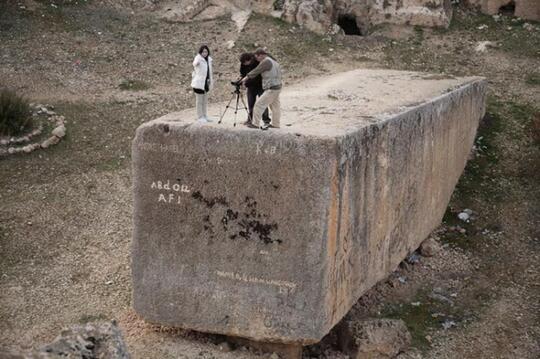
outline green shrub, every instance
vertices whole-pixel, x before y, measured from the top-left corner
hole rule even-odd
[[[5,89],[0,89],[0,135],[9,136],[15,136],[29,131],[32,127],[32,123],[31,110],[28,101],[11,90]]]
[[[531,73],[527,75],[525,81],[528,85],[539,86],[540,86],[540,73],[538,73],[534,72],[536,73]]]
[[[149,84],[143,81],[139,80],[123,80],[119,85],[118,87],[122,90],[133,91],[140,91],[145,90],[150,88]]]

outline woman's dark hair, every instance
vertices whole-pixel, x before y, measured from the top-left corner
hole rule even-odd
[[[208,53],[208,56],[210,56],[210,51],[207,45],[203,45],[199,48],[198,53],[201,54],[202,54],[203,50],[206,49]]]
[[[255,58],[254,57],[253,53],[246,52],[241,54],[239,59],[241,63],[243,63],[251,60]]]

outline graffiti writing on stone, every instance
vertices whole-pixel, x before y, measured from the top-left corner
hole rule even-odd
[[[260,140],[255,143],[255,154],[258,155],[269,155],[269,156],[286,154],[286,152],[293,151],[297,152],[299,144],[295,141],[280,141],[276,142],[275,140],[269,141]]]
[[[179,180],[173,181],[168,180],[164,181],[159,180],[157,181],[153,181],[150,186],[151,189],[157,192],[157,203],[178,204],[182,203],[182,199],[183,195],[191,192],[189,186],[179,183]]]
[[[217,271],[216,274],[220,277],[243,282],[269,285],[279,287],[280,292],[289,293],[293,293],[298,284],[287,281],[272,279],[267,279],[259,278],[240,273],[227,272],[221,271]]]
[[[183,152],[179,145],[175,144],[165,144],[159,143],[143,142],[138,144],[138,149],[145,151],[151,152],[166,153],[173,153],[180,154]]]

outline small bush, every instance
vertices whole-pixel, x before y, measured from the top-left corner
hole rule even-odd
[[[124,80],[119,84],[119,88],[122,90],[133,91],[140,91],[145,90],[150,88],[149,84],[143,81],[139,80]]]
[[[536,86],[540,86],[540,73],[531,73],[527,75],[525,81],[528,85]]]
[[[32,123],[31,110],[28,101],[11,90],[5,89],[0,89],[0,135],[9,136],[15,136],[29,131],[32,127]]]
[[[531,124],[531,130],[533,139],[537,145],[540,145],[540,112],[536,112],[533,116]]]

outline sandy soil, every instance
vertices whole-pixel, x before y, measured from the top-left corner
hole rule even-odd
[[[0,2],[0,83],[15,89],[32,100],[50,104],[68,120],[68,137],[57,146],[44,151],[0,159],[0,346],[9,349],[26,349],[50,342],[66,325],[104,319],[116,319],[122,328],[131,353],[137,358],[254,358],[270,356],[240,347],[231,351],[219,345],[224,338],[146,324],[132,311],[129,260],[132,204],[130,170],[130,141],[138,124],[192,106],[192,95],[188,87],[193,53],[201,42],[209,42],[215,60],[217,85],[211,101],[225,101],[230,95],[229,80],[237,77],[237,57],[242,50],[265,44],[283,64],[287,86],[308,77],[358,68],[389,68],[469,76],[486,76],[490,83],[488,117],[477,138],[478,155],[469,164],[451,202],[445,221],[439,232],[433,234],[445,246],[439,255],[405,265],[362,297],[348,315],[351,321],[370,316],[404,318],[413,335],[413,347],[403,358],[537,358],[540,354],[540,291],[539,287],[540,241],[540,151],[533,120],[539,112],[540,86],[532,80],[540,67],[540,32],[524,30],[521,23],[505,19],[498,24],[491,19],[458,11],[456,20],[448,31],[410,31],[396,39],[389,38],[395,30],[372,37],[339,36],[328,40],[271,18],[253,16],[242,33],[235,36],[237,46],[230,50],[225,46],[237,26],[229,18],[186,24],[161,22],[136,5],[133,10],[106,2],[51,7],[48,1],[35,2],[21,10],[22,1]],[[304,349],[304,358],[346,358],[338,349],[332,332],[321,343]],[[499,46],[484,53],[474,52],[478,40],[498,41]],[[460,223],[456,218],[458,211],[470,207],[475,214],[471,223]],[[141,82],[141,91],[122,91],[119,86],[128,79]],[[449,229],[456,224],[466,229],[465,235]],[[476,28],[482,23],[490,24],[489,34]]]

